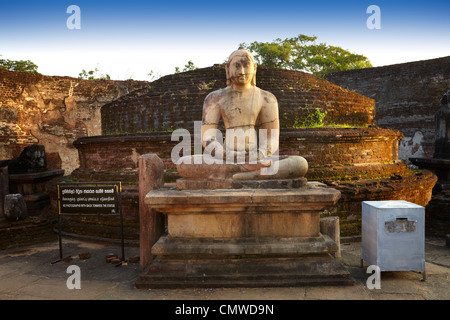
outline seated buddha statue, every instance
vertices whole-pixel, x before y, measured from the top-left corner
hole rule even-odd
[[[177,169],[180,176],[186,179],[229,179],[238,180],[283,179],[294,179],[303,177],[308,169],[307,160],[300,156],[293,156],[283,157],[278,155],[280,129],[277,98],[271,93],[256,87],[256,72],[257,66],[251,53],[242,47],[231,54],[226,65],[227,87],[212,92],[204,99],[201,131],[202,143],[205,153],[181,157],[177,163]],[[222,138],[222,132],[218,129],[221,118],[225,128],[225,142]]]

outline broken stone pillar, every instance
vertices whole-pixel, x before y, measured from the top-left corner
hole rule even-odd
[[[8,167],[1,167],[0,170],[0,218],[4,216],[4,204],[5,196],[10,193],[9,192],[9,186],[8,171]]]
[[[22,220],[28,217],[28,213],[26,204],[24,199],[21,194],[9,194],[5,196],[4,209],[4,214],[6,219],[12,221],[17,221]]]
[[[139,205],[140,227],[140,266],[142,270],[152,261],[153,257],[151,253],[151,248],[165,231],[164,216],[160,213],[145,204],[144,200],[148,192],[154,189],[162,188],[164,184],[164,165],[161,159],[155,154],[148,154],[140,156],[139,160]]]

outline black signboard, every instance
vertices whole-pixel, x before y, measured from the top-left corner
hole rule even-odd
[[[118,206],[119,202],[118,196],[119,186],[115,185],[95,185],[91,186],[77,185],[69,185],[59,184],[59,212],[65,214],[72,214],[76,213],[89,214],[105,214],[118,213],[119,209]]]
[[[57,185],[58,191],[58,211],[60,255],[60,260],[53,262],[55,263],[61,261],[63,258],[62,254],[61,217],[66,216],[120,216],[122,248],[122,260],[121,265],[126,265],[124,250],[123,217],[122,212],[121,195],[122,187],[121,182],[84,182],[82,183],[61,183]]]

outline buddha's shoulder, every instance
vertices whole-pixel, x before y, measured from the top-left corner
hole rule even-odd
[[[217,103],[224,97],[225,93],[226,92],[224,92],[226,88],[224,89],[219,89],[211,92],[206,96],[205,101],[204,103],[207,104],[213,103]]]
[[[277,101],[277,100],[274,94],[270,92],[257,87],[254,87],[258,90],[259,90],[261,96],[266,102],[271,103],[276,103]]]
[[[216,101],[221,99],[227,92],[226,93],[227,88],[223,88],[211,92],[206,96],[205,101]]]

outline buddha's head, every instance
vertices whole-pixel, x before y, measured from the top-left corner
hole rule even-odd
[[[256,71],[257,67],[252,54],[243,47],[239,47],[239,49],[235,51],[230,55],[225,67],[226,71],[227,82],[227,86],[230,86],[234,83],[242,85],[249,83],[253,86],[256,86]]]
[[[441,100],[441,104],[450,108],[450,91],[449,91],[447,92],[446,92],[443,96]]]

